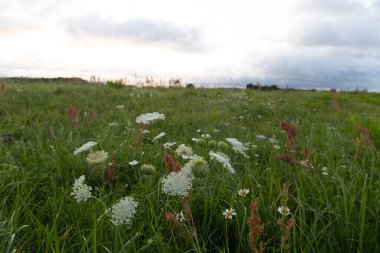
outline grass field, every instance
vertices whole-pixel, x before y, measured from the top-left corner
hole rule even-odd
[[[380,94],[285,91],[266,92],[232,89],[209,89],[117,88],[104,86],[68,83],[20,83],[3,81],[0,85],[0,208],[0,252],[260,252],[260,243],[262,252],[380,252],[380,164],[379,160],[380,136]],[[191,186],[185,194],[172,196],[163,188],[169,177],[169,169],[174,170],[168,153],[174,162],[191,169],[184,177]],[[84,183],[92,188],[91,197],[78,203],[74,196],[73,184],[81,175],[85,175]],[[145,126],[135,122],[139,115],[153,112],[164,114],[165,118]],[[182,157],[177,149],[180,144],[186,144],[198,157]],[[73,151],[90,141],[98,142],[92,149],[73,155]],[[127,195],[138,203],[135,209],[129,204],[112,206]],[[218,154],[229,162],[236,173],[231,173],[226,164],[210,158],[210,154]],[[116,209],[130,219],[119,225],[111,220],[117,216]],[[102,150],[108,152],[98,161],[89,161],[89,155]],[[245,145],[233,147],[225,138],[235,138]],[[223,212],[232,207],[236,214],[226,218]],[[174,187],[185,186],[180,178],[174,178]],[[246,197],[238,194],[239,189],[249,189]],[[162,138],[154,139],[161,132],[167,133]],[[170,147],[163,147],[168,142],[177,142]],[[137,166],[129,163],[134,160],[138,161]],[[201,161],[195,166],[194,159]],[[283,213],[277,212],[282,205]]]

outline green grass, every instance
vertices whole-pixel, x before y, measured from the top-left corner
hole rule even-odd
[[[380,147],[380,94],[337,93],[341,111],[335,113],[331,92],[274,91],[270,92],[230,89],[140,89],[131,87],[116,89],[106,86],[71,83],[20,83],[3,81],[0,91],[0,134],[12,133],[11,143],[0,142],[0,252],[249,252],[247,220],[250,214],[250,201],[258,199],[260,215],[265,227],[263,238],[266,252],[281,252],[280,231],[277,221],[281,216],[276,210],[281,204],[280,192],[283,182],[289,185],[288,205],[297,222],[290,235],[291,252],[380,252],[380,164],[378,151]],[[190,227],[184,226],[185,234],[179,234],[165,219],[165,212],[179,212],[182,207],[182,199],[164,194],[161,190],[161,178],[168,173],[164,163],[164,154],[169,153],[183,165],[187,162],[175,154],[176,147],[182,143],[192,147],[195,153],[208,161],[210,170],[206,178],[194,180],[189,200],[197,237],[191,237]],[[91,182],[86,178],[86,184],[91,185],[94,198],[79,204],[69,195],[74,179],[82,175],[88,175],[87,152],[74,156],[72,151],[89,141],[99,142],[95,149],[109,152],[109,162],[116,161],[113,168],[117,179],[111,182],[107,180]],[[251,145],[246,158],[229,147],[222,151],[229,156],[237,174],[230,174],[218,163],[210,160],[209,151],[219,151],[218,147],[194,143],[191,138],[200,138],[203,133],[209,133],[216,142],[232,137]],[[103,213],[123,196],[133,196],[139,205],[132,223],[115,227]],[[155,111],[165,114],[166,119],[148,126],[150,133],[145,135],[140,145],[135,146],[135,135],[140,127],[134,119],[141,114]],[[282,120],[287,120],[297,128],[296,153],[288,153],[285,148],[286,136],[280,126]],[[273,157],[277,154],[289,154],[298,160],[303,160],[304,146],[310,149],[309,159],[314,168],[307,169],[288,164]],[[353,125],[360,125],[368,129],[377,150],[360,143],[360,136]],[[68,109],[71,104],[77,106],[79,129],[72,128]],[[138,169],[143,163],[155,165],[156,172],[149,176],[143,175]],[[278,140],[280,149],[276,150],[268,140],[256,140],[258,133]],[[232,220],[225,220],[222,211],[234,207],[238,215]],[[238,196],[237,191],[242,188],[251,189],[247,197]],[[163,149],[162,144],[169,141],[178,143],[171,149]],[[93,121],[86,127],[85,121],[91,111],[94,115]],[[167,135],[156,141],[151,140],[162,131]],[[127,163],[137,159],[140,164],[134,167]],[[328,167],[328,176],[322,175],[322,167]],[[125,105],[119,110],[116,105]],[[108,126],[115,121],[117,126]]]

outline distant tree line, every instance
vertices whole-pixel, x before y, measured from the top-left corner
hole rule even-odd
[[[275,84],[269,85],[261,85],[258,81],[255,85],[251,83],[249,83],[246,85],[246,89],[261,90],[280,90],[280,88],[276,85]]]

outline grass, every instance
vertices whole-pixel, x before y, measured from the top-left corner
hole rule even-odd
[[[334,110],[332,94],[328,92],[279,91],[271,92],[231,89],[184,89],[136,88],[130,87],[117,89],[107,86],[72,83],[36,83],[6,81],[2,83],[0,105],[0,134],[12,133],[12,142],[0,141],[0,252],[249,252],[247,220],[250,214],[250,202],[257,198],[261,220],[266,224],[262,238],[266,252],[286,252],[281,246],[281,231],[276,221],[282,216],[276,210],[281,204],[281,193],[283,182],[289,185],[288,205],[297,223],[291,230],[289,242],[290,252],[380,252],[380,167],[378,150],[380,146],[380,94],[338,93],[339,113]],[[182,210],[182,199],[164,194],[161,190],[161,178],[168,173],[164,163],[164,154],[169,153],[183,165],[187,162],[174,153],[177,146],[183,143],[192,147],[195,154],[205,158],[211,168],[205,179],[195,179],[189,198],[192,217],[188,225],[183,225],[184,233],[175,230],[165,218],[165,212],[178,212]],[[99,142],[95,149],[109,152],[108,162],[116,161],[112,168],[116,177],[115,181],[85,182],[93,188],[93,198],[83,203],[77,203],[70,194],[74,179],[82,175],[88,175],[87,152],[74,156],[72,151],[89,141]],[[220,150],[209,140],[224,141],[230,136],[244,143],[250,142],[249,159],[235,152],[230,145],[221,151],[228,155],[237,174],[231,174],[215,161],[211,161],[208,152]],[[123,196],[132,196],[140,203],[131,225],[114,226],[103,213]],[[140,145],[135,145],[136,133],[140,127],[134,119],[141,114],[155,111],[165,114],[166,118],[147,127],[150,133],[144,136]],[[285,150],[286,137],[279,124],[284,120],[297,128],[295,153]],[[305,146],[310,149],[309,168],[289,164],[274,158],[275,154],[288,154],[298,161],[305,160],[303,156]],[[369,131],[376,150],[361,140],[355,125],[361,125]],[[68,111],[70,105],[75,105],[78,111],[79,128],[73,128]],[[149,176],[141,174],[138,167],[143,164],[153,164],[157,171]],[[256,140],[259,134],[276,138],[281,149],[275,149],[268,140]],[[231,206],[237,211],[237,216],[229,221],[221,213]],[[212,135],[204,144],[192,142],[192,138],[199,138],[206,133]],[[250,194],[245,197],[238,196],[237,190],[248,187]],[[169,141],[178,143],[170,149],[164,149],[162,144]],[[151,140],[162,131],[167,135],[155,141]],[[190,223],[195,225],[197,236],[192,236]],[[94,112],[92,122],[86,125],[90,112]],[[139,166],[128,165],[131,160],[139,160]],[[327,168],[328,175],[322,175],[323,167]],[[115,121],[118,126],[108,126]],[[122,110],[115,107],[124,104]]]

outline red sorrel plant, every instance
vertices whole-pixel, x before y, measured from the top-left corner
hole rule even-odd
[[[86,126],[88,127],[91,123],[93,121],[94,113],[91,111],[87,117],[86,120]]]
[[[181,169],[181,164],[179,162],[175,162],[170,154],[165,154],[164,156],[165,166],[168,170],[169,173],[174,172],[179,172]]]
[[[286,149],[291,152],[295,152],[296,148],[296,130],[294,126],[290,125],[291,124],[285,121],[282,121],[281,124],[281,128],[286,132],[287,136]]]
[[[332,92],[332,97],[334,109],[336,113],[339,113],[340,109],[339,102],[337,97],[337,93],[334,89]]]
[[[368,129],[367,129],[360,125],[355,125],[354,127],[360,134],[360,142],[362,143],[366,143],[370,146],[368,147],[375,149],[375,146],[373,142],[370,134]]]
[[[250,216],[247,221],[247,222],[249,226],[249,240],[250,252],[253,253],[262,253],[264,250],[263,242],[261,239],[259,243],[259,248],[257,248],[257,243],[259,239],[263,235],[264,231],[264,225],[265,224],[261,223],[261,220],[259,212],[257,199],[251,202],[251,211]]]
[[[135,146],[139,146],[140,145],[145,134],[144,132],[147,128],[149,126],[145,125],[141,125],[143,126],[139,129],[137,131],[135,134]]]
[[[75,105],[70,105],[70,106],[68,110],[69,114],[71,118],[72,127],[74,128],[78,128],[79,126],[77,119],[77,109]]]

